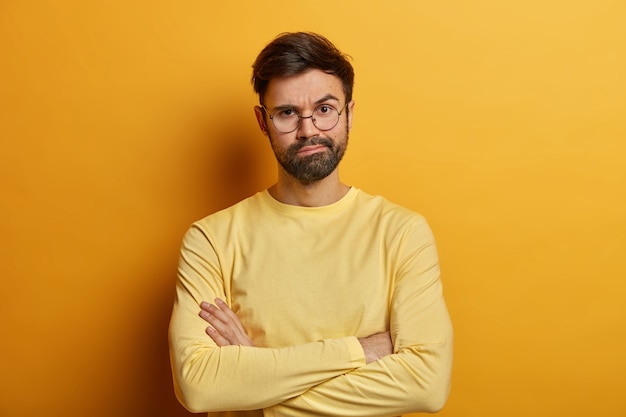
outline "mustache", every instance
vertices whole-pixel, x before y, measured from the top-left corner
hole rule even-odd
[[[296,143],[290,146],[290,151],[296,152],[304,147],[309,146],[313,146],[322,145],[327,147],[333,150],[334,144],[330,139],[323,137],[313,137],[301,142]]]

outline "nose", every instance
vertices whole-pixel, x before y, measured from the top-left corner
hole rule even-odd
[[[319,134],[319,131],[313,122],[313,115],[310,116],[300,117],[299,123],[297,131],[297,135],[299,139],[307,139],[311,137]]]

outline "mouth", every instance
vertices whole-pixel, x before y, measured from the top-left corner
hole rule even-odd
[[[312,145],[310,146],[305,146],[300,149],[297,151],[297,155],[301,156],[305,156],[321,152],[323,152],[328,147],[325,145]]]

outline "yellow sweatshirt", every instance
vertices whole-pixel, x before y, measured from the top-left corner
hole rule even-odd
[[[448,395],[452,361],[452,327],[442,294],[437,253],[430,229],[423,216],[352,187],[345,197],[333,204],[321,207],[302,207],[283,204],[273,199],[267,190],[193,224],[183,239],[174,307],[170,325],[170,352],[176,393],[183,406],[194,412],[209,412],[209,416],[394,416],[409,412],[436,411],[442,407]],[[216,297],[224,299],[241,320],[256,347],[236,346],[218,347],[204,331],[208,325],[199,315],[201,301],[213,302]],[[395,354],[366,365],[363,351],[357,339],[386,330],[391,332]]]

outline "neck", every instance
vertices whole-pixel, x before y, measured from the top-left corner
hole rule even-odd
[[[337,169],[327,177],[321,180],[309,183],[303,183],[283,172],[279,172],[278,182],[268,190],[274,199],[286,204],[307,207],[318,207],[328,205],[337,202],[346,195],[350,188],[346,185],[340,182]]]

